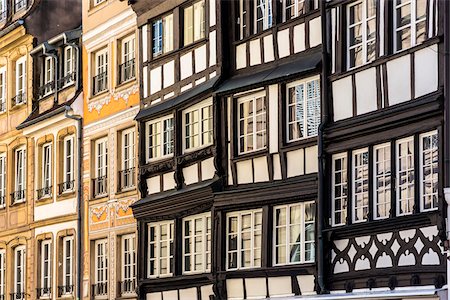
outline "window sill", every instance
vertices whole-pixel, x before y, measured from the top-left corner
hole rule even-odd
[[[259,157],[267,155],[268,151],[268,147],[261,149],[243,153],[239,154],[231,159],[233,160],[231,161],[236,162],[249,159],[252,158]]]
[[[135,191],[136,190],[136,186],[132,186],[132,187],[123,188],[117,191],[116,194],[116,195],[120,195]]]
[[[13,202],[10,206],[13,207],[19,206],[26,203],[26,199],[24,199],[22,200]]]
[[[125,88],[127,86],[132,84],[129,83],[132,83],[136,81],[136,76],[135,76],[131,78],[122,82],[119,82],[116,87],[116,91],[120,91],[120,90]]]
[[[304,148],[317,145],[318,141],[318,139],[317,134],[316,136],[308,137],[295,140],[286,142],[282,145],[280,150],[284,151],[288,151],[293,150],[300,148]]]
[[[108,94],[109,90],[110,89],[106,89],[104,90],[99,92],[95,94],[91,94],[89,101],[95,101],[96,98],[100,98],[100,97],[105,95]]]
[[[155,57],[153,57],[153,53],[151,53],[151,57],[148,61],[143,63],[143,66],[146,66],[146,64],[156,64],[166,62],[169,58],[173,58],[174,55],[179,54],[180,56],[185,52],[186,52],[195,48],[201,44],[205,43],[205,44],[210,40],[206,37],[203,38],[192,43],[181,47],[175,50],[170,51],[159,55]]]

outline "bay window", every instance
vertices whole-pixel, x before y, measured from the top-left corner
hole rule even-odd
[[[167,157],[173,154],[174,148],[174,120],[173,116],[168,116],[159,119],[147,122],[146,127],[147,137],[146,142],[147,156],[147,162],[160,158]]]
[[[184,13],[183,17],[184,23],[183,31],[184,43],[185,46],[190,44],[205,37],[205,1],[201,0],[189,6],[184,8]]]
[[[374,219],[381,219],[389,217],[390,212],[391,208],[391,152],[390,143],[374,146],[374,180],[373,184],[374,188]]]
[[[346,223],[347,211],[347,157],[345,153],[341,154],[333,155],[332,162],[332,226],[342,225]]]
[[[261,208],[256,210],[227,213],[227,226],[226,230],[227,234],[226,249],[227,254],[226,261],[226,270],[233,270],[249,268],[261,267],[262,228],[262,212]]]
[[[421,211],[426,211],[436,209],[438,208],[438,176],[439,172],[438,161],[438,138],[437,131],[432,131],[434,132],[425,133],[419,136],[420,142],[420,183],[419,181],[420,189],[420,205]]]
[[[352,190],[353,218],[354,223],[365,221],[368,219],[369,205],[369,156],[368,149],[353,151],[352,165]]]
[[[173,246],[174,238],[174,221],[164,221],[166,222],[154,223],[149,223],[148,228],[148,264],[147,268],[148,272],[147,277],[151,278],[169,276],[173,276],[173,264],[174,250]]]
[[[266,147],[266,98],[265,93],[259,93],[248,97],[238,98],[238,133],[239,147],[238,145],[239,154],[262,149]]]
[[[397,52],[412,47],[421,43],[426,40],[427,12],[427,0],[396,0],[394,4],[394,50]]]
[[[153,57],[156,57],[162,54],[169,52],[173,50],[174,29],[173,28],[173,13],[163,17],[152,22],[152,26],[153,48]]]
[[[211,267],[211,212],[199,215],[191,216],[183,219],[183,273],[187,274],[190,273],[200,273],[209,272]]]
[[[209,100],[201,103],[190,108],[183,112],[184,142],[184,150],[190,150],[206,146],[212,144],[213,140],[213,115],[212,104]]]

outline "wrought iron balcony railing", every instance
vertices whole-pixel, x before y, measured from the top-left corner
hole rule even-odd
[[[5,19],[6,21],[7,15],[7,11],[5,7],[4,10],[0,12],[0,22],[4,21]]]
[[[12,98],[12,107],[24,104],[26,104],[26,93],[24,92],[17,95]]]
[[[36,293],[38,298],[51,298],[51,287],[46,287],[42,288],[36,288]]]
[[[106,194],[107,192],[107,175],[103,176],[93,179],[93,195],[94,197],[98,197]]]
[[[12,194],[11,192],[12,201],[13,205],[15,203],[20,203],[25,201],[25,190],[20,190],[16,191],[15,190]]]
[[[67,181],[59,184],[59,194],[62,194],[66,192],[70,192],[74,191],[75,184],[75,180],[70,180],[72,181]]]
[[[132,294],[136,293],[136,280],[134,279],[130,279],[128,280],[120,281],[118,287],[118,289],[119,295],[123,296],[128,294]]]
[[[57,81],[59,89],[60,88],[62,88],[68,85],[69,85],[75,81],[76,72],[71,72]]]
[[[52,196],[52,186],[47,186],[37,190],[37,198],[40,199],[41,199],[47,196],[48,197]]]
[[[93,95],[95,95],[103,91],[107,90],[107,81],[108,79],[107,72],[103,72],[103,73],[96,75],[98,76],[93,77]]]
[[[3,112],[7,111],[6,110],[6,102],[4,101],[0,101],[0,113]]]
[[[127,81],[133,78],[135,78],[135,60],[134,58],[120,65],[119,66],[119,83],[122,83]]]
[[[58,286],[58,297],[60,297],[66,295],[73,295],[74,291],[74,285],[67,285],[63,286]]]
[[[44,85],[39,87],[39,96],[40,98],[45,96],[53,92],[54,90],[54,81],[47,83]]]
[[[27,0],[17,0],[19,1],[15,1],[14,8],[15,12],[16,12],[26,7],[27,5]]]
[[[119,171],[119,175],[118,177],[119,181],[118,183],[119,191],[122,191],[136,187],[135,186],[135,168],[130,168],[125,170]]]
[[[10,299],[13,300],[22,300],[26,299],[27,294],[24,292],[18,292],[14,293],[10,293]]]
[[[106,282],[101,282],[92,285],[92,295],[94,298],[98,296],[104,296],[108,294],[108,283]]]

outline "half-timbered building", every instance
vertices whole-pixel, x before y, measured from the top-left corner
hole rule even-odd
[[[319,153],[326,169],[322,174],[325,188],[321,200],[324,205],[321,219],[324,223],[326,287],[332,292],[377,296],[383,298],[425,296],[434,299],[446,282],[446,263],[442,242],[445,238],[443,187],[449,187],[448,176],[449,135],[448,126],[449,61],[444,55],[448,41],[448,2],[431,0],[383,1],[362,0],[358,1],[329,1],[323,13],[326,18],[326,60],[324,74],[329,82],[324,93],[324,115],[323,152]]]

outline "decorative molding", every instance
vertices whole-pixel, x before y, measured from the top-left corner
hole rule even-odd
[[[111,90],[109,93],[102,97],[101,98],[90,101],[88,101],[88,108],[89,112],[91,112],[95,109],[99,115],[103,106],[108,105],[111,101],[112,100],[119,101],[117,100],[123,99],[127,105],[128,103],[129,97],[134,94],[138,93],[139,89],[137,84],[136,84],[126,89],[116,92],[115,90]]]

